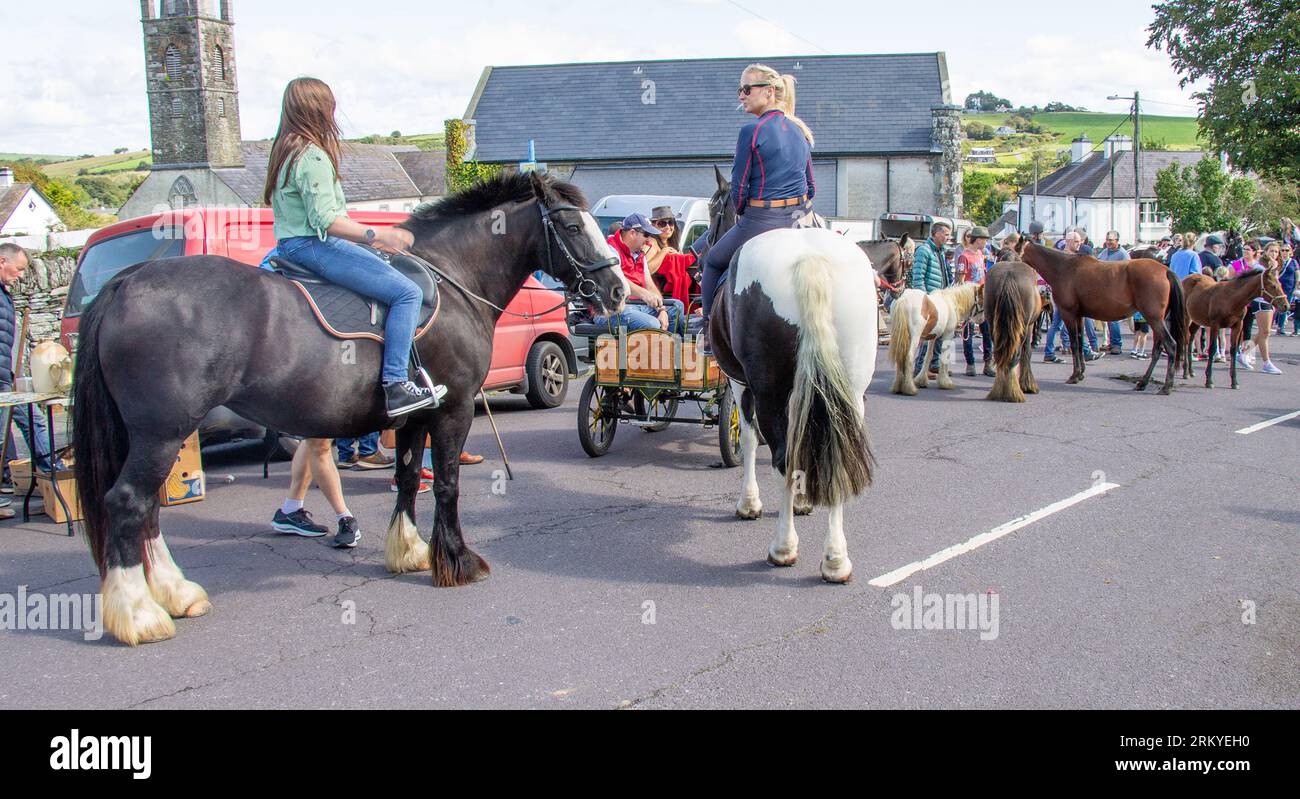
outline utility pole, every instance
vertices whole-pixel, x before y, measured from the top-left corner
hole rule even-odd
[[[1128,99],[1133,101],[1132,111],[1134,123],[1134,139],[1133,143],[1134,163],[1135,214],[1134,223],[1134,246],[1139,245],[1141,209],[1141,165],[1140,112],[1140,93],[1135,90],[1134,96],[1128,97],[1111,95],[1106,98],[1110,100],[1119,100]]]
[[[1031,209],[1031,223],[1037,220],[1037,213],[1036,209],[1038,196],[1039,168],[1037,151],[1033,151],[1031,155],[1033,162],[1034,171],[1033,194]]]
[[[1135,213],[1135,229],[1134,246],[1138,246],[1140,233],[1141,201],[1141,157],[1142,147],[1140,135],[1140,93],[1135,90],[1133,101],[1134,129],[1134,147]]]

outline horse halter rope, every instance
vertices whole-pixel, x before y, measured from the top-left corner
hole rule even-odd
[[[598,286],[589,275],[604,269],[620,266],[621,260],[613,256],[588,264],[581,263],[576,259],[555,227],[550,215],[560,211],[569,210],[582,213],[582,209],[572,205],[564,205],[550,208],[540,199],[538,203],[544,230],[544,243],[547,265],[546,272],[557,279],[553,267],[551,242],[554,241],[574,271],[574,278],[569,287],[570,291],[585,300],[592,300],[598,295]]]
[[[1274,294],[1270,292],[1266,279],[1268,273],[1267,269],[1260,273],[1261,285],[1261,293],[1268,302],[1276,307],[1277,301],[1281,300],[1285,303],[1287,299],[1285,292]]]

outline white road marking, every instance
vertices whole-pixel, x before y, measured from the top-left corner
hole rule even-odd
[[[1268,427],[1300,416],[1300,411],[1296,411],[1291,413],[1285,414],[1245,428],[1234,431],[1238,434],[1247,435]]]
[[[1033,523],[1088,499],[1118,487],[1117,483],[1101,482],[1084,491],[996,527],[992,530],[975,536],[965,542],[949,547],[926,558],[906,565],[871,580],[870,585],[884,588],[899,583],[917,572],[929,569],[958,556],[972,551]]]

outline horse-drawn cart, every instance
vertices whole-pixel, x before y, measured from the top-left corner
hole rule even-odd
[[[672,424],[699,424],[706,430],[717,427],[723,463],[731,468],[740,465],[740,414],[728,380],[713,357],[699,354],[696,335],[679,336],[656,330],[627,331],[591,323],[574,324],[574,334],[588,338],[588,351],[584,360],[595,367],[580,395],[578,413],[578,435],[584,451],[593,458],[607,454],[620,424],[639,427],[648,433],[662,431]],[[683,403],[695,403],[699,409],[699,417],[678,415]]]

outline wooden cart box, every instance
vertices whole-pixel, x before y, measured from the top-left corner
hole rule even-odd
[[[596,341],[596,380],[600,384],[615,385],[624,380],[667,383],[689,389],[704,389],[717,384],[720,374],[715,360],[698,355],[695,338],[684,339],[661,331],[643,330],[628,334],[624,340],[612,335],[602,335]]]

